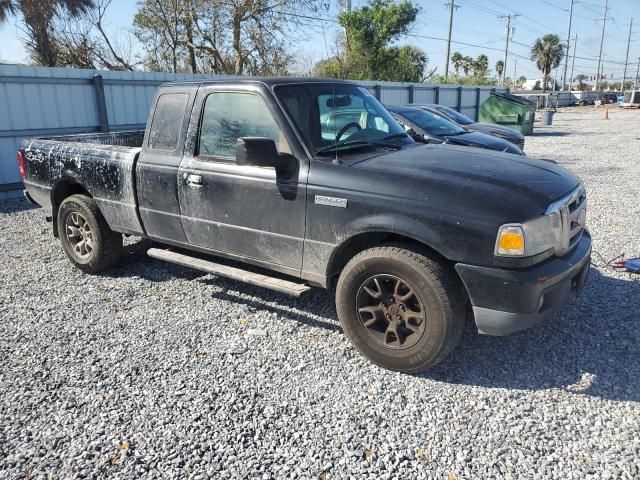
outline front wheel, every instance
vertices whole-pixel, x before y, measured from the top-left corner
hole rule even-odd
[[[373,362],[385,368],[410,373],[417,373],[432,367],[450,353],[456,345],[462,331],[464,315],[464,302],[459,283],[455,281],[454,273],[439,261],[408,249],[390,246],[368,249],[358,254],[347,263],[339,278],[336,293],[336,304],[339,319],[345,333],[356,348]]]
[[[98,273],[114,265],[119,261],[122,251],[122,235],[110,229],[93,198],[83,195],[72,195],[64,200],[59,207],[57,219],[57,224],[60,240],[66,255],[77,268],[89,273]]]

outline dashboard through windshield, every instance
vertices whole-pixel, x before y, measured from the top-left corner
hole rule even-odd
[[[366,146],[383,147],[389,140],[405,138],[404,130],[381,104],[366,88],[347,84],[307,84],[284,85],[276,87],[275,91],[298,131],[313,152],[319,154],[328,151],[333,147],[337,150]]]

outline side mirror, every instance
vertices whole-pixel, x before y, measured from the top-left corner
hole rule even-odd
[[[428,139],[425,138],[425,136],[419,133],[415,130],[413,128],[409,128],[406,132],[413,140],[419,142],[424,143],[428,143]]]
[[[280,162],[280,158],[275,143],[272,139],[260,137],[245,137],[237,139],[236,148],[236,161],[238,165],[246,165],[270,167],[276,167]]]

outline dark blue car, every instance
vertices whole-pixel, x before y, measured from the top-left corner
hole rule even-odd
[[[419,107],[407,106],[399,107],[386,107],[396,119],[415,140],[427,143],[447,143],[482,148],[520,155],[525,154],[517,145],[498,137],[475,131],[470,131],[434,112],[429,111]]]

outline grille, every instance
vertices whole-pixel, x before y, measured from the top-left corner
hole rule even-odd
[[[559,216],[560,226],[559,230],[557,231],[555,251],[557,256],[562,256],[569,252],[580,240],[585,228],[586,222],[587,196],[582,184],[568,195],[553,203],[546,212],[553,216]]]
[[[585,228],[586,212],[586,194],[584,188],[580,188],[577,194],[570,199],[570,203],[567,205],[568,211],[568,216],[567,221],[569,236],[569,249],[573,248],[580,239]]]

